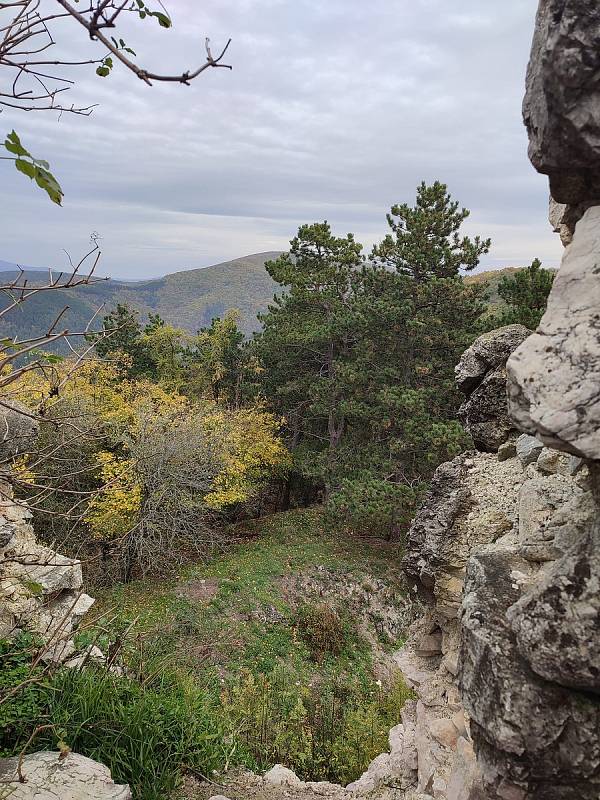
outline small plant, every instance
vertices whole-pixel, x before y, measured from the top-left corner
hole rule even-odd
[[[297,632],[309,649],[312,657],[317,663],[321,663],[328,656],[339,656],[346,652],[352,644],[358,642],[358,635],[349,615],[343,613],[331,607],[325,602],[313,602],[300,606],[297,611],[296,626]]]
[[[32,731],[42,718],[47,709],[47,679],[43,668],[33,663],[39,643],[32,635],[22,633],[12,639],[0,639],[0,756],[14,755],[26,742]]]
[[[279,762],[292,769],[304,780],[326,780],[346,784],[358,778],[373,758],[387,749],[387,737],[390,728],[399,721],[401,708],[412,693],[400,679],[393,685],[386,688],[365,674],[352,675],[334,670],[318,678],[298,680],[299,675],[284,667],[280,667],[268,675],[255,675],[249,670],[245,670],[225,685],[221,694],[220,713],[230,733],[228,765],[241,765],[256,771],[264,771]]]

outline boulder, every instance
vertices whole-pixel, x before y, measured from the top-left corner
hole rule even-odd
[[[516,456],[516,443],[512,438],[502,444],[498,449],[498,460],[503,461],[507,460]]]
[[[302,782],[293,771],[280,764],[276,764],[275,766],[265,773],[264,778],[265,782],[273,786],[297,786]]]
[[[10,796],[11,800],[91,800],[131,800],[132,795],[128,786],[115,784],[107,767],[79,754],[69,753],[63,758],[59,752],[40,752],[24,756],[22,767],[22,772],[25,782],[21,783],[17,771],[18,757],[0,760],[0,780],[7,794],[2,796]]]
[[[455,379],[460,390],[468,396],[481,382],[487,373],[506,363],[509,356],[531,332],[523,326],[514,324],[506,326],[483,334],[464,352],[455,370]]]
[[[508,415],[506,396],[506,371],[504,366],[500,366],[487,374],[479,385],[461,406],[458,415],[465,428],[470,434],[477,448],[484,451],[497,452],[501,445],[506,442],[514,428],[513,424]]]
[[[557,203],[573,205],[588,201],[600,201],[600,47],[600,5],[592,0],[540,0],[530,61],[528,69],[523,114],[529,137],[529,158],[538,171],[549,176],[551,193]]]
[[[537,438],[527,434],[523,434],[516,440],[516,454],[524,467],[536,462],[544,447],[543,443],[538,440]]]
[[[459,410],[459,417],[465,427],[471,435],[476,446],[479,450],[496,452],[506,441],[515,427],[508,415],[507,408],[505,363],[511,353],[531,332],[521,325],[510,325],[481,335],[463,355],[455,370],[456,380],[459,387],[468,397]]]

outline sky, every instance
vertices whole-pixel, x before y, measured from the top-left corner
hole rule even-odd
[[[204,60],[204,37],[210,35],[214,52],[231,37],[228,59],[234,70],[210,69],[189,86],[156,83],[151,89],[126,70],[116,67],[109,78],[96,77],[93,66],[75,67],[69,102],[98,105],[90,117],[4,110],[0,115],[0,133],[15,128],[32,154],[47,159],[66,193],[62,208],[55,206],[7,161],[0,162],[0,259],[35,266],[65,266],[65,250],[73,257],[83,254],[93,231],[101,236],[103,274],[135,280],[205,266],[252,253],[285,248],[300,224],[327,219],[339,236],[352,231],[367,249],[386,234],[385,213],[393,203],[412,202],[419,181],[442,180],[460,203],[472,211],[464,231],[493,238],[492,251],[481,262],[485,268],[527,264],[539,256],[547,266],[557,266],[562,246],[547,224],[547,178],[536,174],[527,159],[521,105],[537,0],[253,0],[167,0],[174,27],[166,31],[150,20],[126,20],[117,33],[138,53],[138,63],[154,71],[172,74],[197,66]],[[57,54],[73,60],[101,53],[74,20],[56,25]]]

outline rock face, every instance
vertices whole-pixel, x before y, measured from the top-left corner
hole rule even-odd
[[[600,797],[600,620],[599,513],[594,494],[594,471],[529,435],[518,436],[506,422],[506,400],[499,394],[493,407],[479,390],[489,374],[503,369],[503,362],[479,357],[495,340],[506,341],[506,329],[477,342],[466,352],[457,370],[457,379],[473,405],[466,419],[479,419],[478,399],[486,409],[496,408],[497,420],[490,412],[489,430],[496,424],[509,438],[496,453],[470,451],[437,468],[428,496],[410,530],[403,569],[428,606],[425,617],[415,625],[406,646],[397,661],[419,696],[415,717],[417,756],[417,795],[450,800],[589,800]],[[481,451],[491,449],[489,438],[479,437]],[[524,332],[510,339],[514,347],[520,346]]]
[[[72,637],[81,617],[89,610],[95,600],[83,592],[83,582],[80,562],[61,555],[37,542],[30,520],[31,512],[24,506],[12,500],[10,488],[5,485],[1,494],[0,505],[0,636],[13,635],[20,630],[29,630],[40,634],[48,643],[43,657],[48,661],[64,661],[75,655],[75,648]]]
[[[510,325],[480,336],[463,355],[455,371],[458,386],[468,397],[459,410],[459,416],[478,448],[496,453],[514,429],[514,424],[508,415],[506,407],[506,361],[511,352],[529,336],[530,331],[522,325]]]
[[[508,362],[510,410],[517,427],[536,436],[549,446],[591,459],[600,459],[600,338],[597,333],[600,320],[600,273],[597,266],[600,262],[600,205],[589,209],[578,223],[572,244],[566,249],[564,258],[549,298],[547,310],[537,331],[518,348]]]
[[[560,203],[571,204],[600,200],[600,138],[598,134],[600,110],[600,7],[594,0],[540,0],[531,57],[527,77],[527,87],[523,112],[529,136],[529,156],[536,169],[549,176],[552,196]]]
[[[39,752],[25,757],[22,766],[22,772],[25,782],[21,783],[17,772],[18,758],[0,759],[0,779],[7,794],[1,794],[13,800],[92,800],[131,800],[132,794],[127,786],[115,784],[112,779],[108,768],[81,755],[70,753],[63,759],[58,752]]]

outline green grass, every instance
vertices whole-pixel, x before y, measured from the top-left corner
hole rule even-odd
[[[328,530],[322,526],[320,510],[301,510],[273,516],[246,527],[244,535],[250,539],[234,546],[229,552],[204,565],[197,565],[183,571],[179,580],[141,581],[119,586],[99,598],[97,612],[116,607],[123,618],[137,621],[136,630],[148,634],[159,632],[175,648],[180,629],[190,651],[190,632],[195,643],[211,650],[207,660],[230,673],[246,667],[256,671],[271,670],[282,658],[302,671],[310,661],[310,650],[295,634],[294,613],[284,595],[283,587],[286,577],[300,574],[319,566],[335,571],[359,576],[366,573],[396,584],[397,554],[390,548]],[[191,581],[219,580],[217,595],[207,603],[200,603],[179,595]],[[253,619],[253,614],[272,607],[284,618],[278,625]],[[188,658],[189,667],[195,667],[193,652]]]
[[[292,578],[303,575],[332,577],[366,587],[377,577],[397,589],[397,552],[323,527],[319,510],[302,510],[278,515],[245,526],[229,551],[207,564],[189,566],[177,578],[116,586],[98,599],[96,621],[104,630],[98,642],[108,653],[125,638],[123,649],[126,677],[101,670],[59,670],[46,685],[35,687],[35,695],[17,695],[5,712],[22,745],[40,718],[55,725],[35,741],[33,749],[55,746],[59,737],[75,750],[109,765],[116,780],[131,784],[135,800],[166,800],[187,766],[205,775],[240,765],[259,772],[283,762],[303,778],[347,783],[358,777],[373,757],[386,749],[388,729],[399,721],[401,707],[411,694],[399,678],[384,686],[374,678],[373,650],[349,609],[319,595],[299,596]],[[26,651],[14,661],[15,681],[23,673],[29,656]],[[81,645],[97,641],[94,628],[78,634]],[[2,743],[7,754],[20,747],[8,740]],[[387,641],[390,650],[399,643]]]

